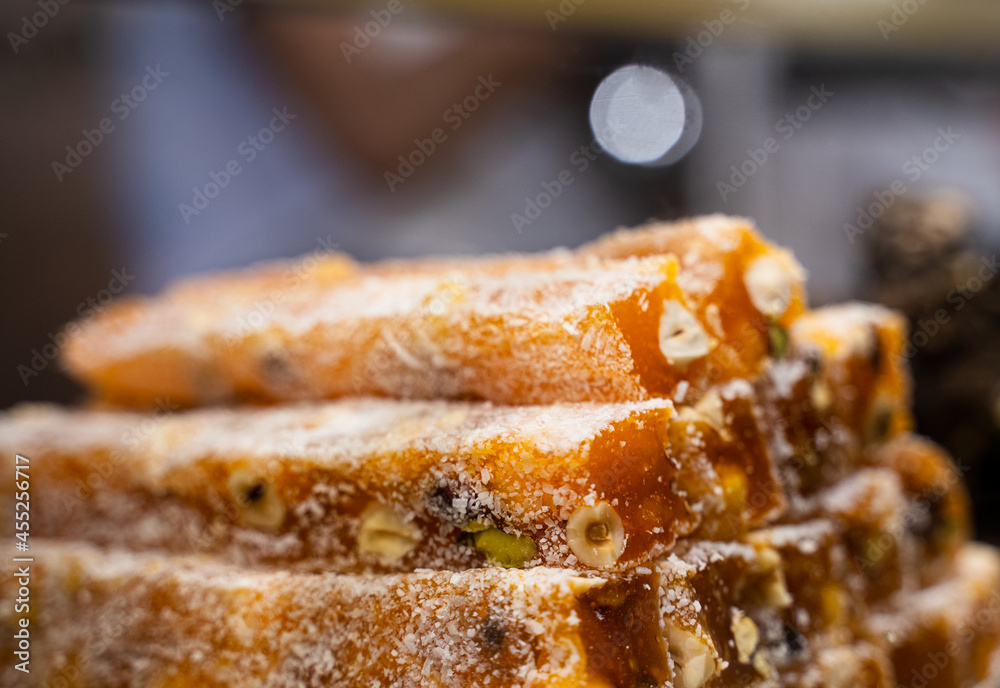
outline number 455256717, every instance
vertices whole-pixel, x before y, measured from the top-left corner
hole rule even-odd
[[[15,517],[16,521],[15,528],[17,532],[15,536],[18,541],[16,545],[18,551],[23,552],[28,550],[29,524],[29,495],[30,479],[28,474],[30,458],[20,455],[16,455],[15,470],[15,485],[17,492],[15,496]]]

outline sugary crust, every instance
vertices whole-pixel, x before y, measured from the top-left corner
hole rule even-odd
[[[515,404],[567,401],[621,401],[673,395],[682,381],[693,400],[711,384],[756,374],[768,353],[768,318],[754,304],[743,275],[755,258],[770,257],[765,288],[778,279],[778,321],[788,325],[803,309],[802,272],[788,254],[763,242],[747,221],[714,216],[672,225],[660,225],[581,248],[529,256],[394,262],[362,268],[340,256],[310,257],[300,264],[270,265],[183,281],[157,298],[122,300],[90,321],[72,325],[64,357],[71,372],[109,402],[146,407],[164,400],[186,406],[237,400],[267,402],[366,394],[418,398],[475,398]],[[661,342],[666,301],[693,315],[698,347],[677,359]]]
[[[477,540],[478,532],[490,528],[532,540],[537,551],[519,564],[625,569],[667,554],[679,536],[735,537],[781,515],[786,501],[756,416],[749,384],[713,392],[716,405],[677,412],[668,400],[604,404],[567,404],[538,407],[501,407],[480,403],[360,399],[274,408],[214,409],[158,415],[27,407],[0,417],[0,447],[11,462],[18,452],[32,461],[33,531],[46,536],[79,538],[120,547],[220,554],[235,562],[280,564],[310,570],[363,571],[407,571],[419,568],[456,569],[480,566],[490,559],[490,549]],[[603,563],[584,558],[570,525],[597,508],[612,512],[622,525],[620,551]]]
[[[785,357],[768,363],[756,387],[766,426],[773,429],[772,450],[791,493],[807,495],[850,475],[858,463],[858,457],[912,428],[910,409],[910,378],[902,352],[906,331],[905,319],[893,311],[869,304],[854,303],[811,310],[796,320],[788,330],[788,351]]]
[[[727,301],[726,294],[744,282],[746,268],[754,259],[765,255],[779,264],[789,275],[789,296],[786,310],[775,321],[782,326],[788,326],[802,313],[806,303],[805,284],[806,273],[789,251],[772,245],[763,240],[750,219],[716,214],[664,224],[654,224],[633,229],[620,229],[580,248],[578,252],[605,258],[621,259],[632,256],[640,257],[670,254],[677,256],[680,266],[678,283],[685,293],[702,300]]]
[[[830,416],[839,424],[857,432],[864,444],[875,443],[912,429],[913,423],[910,412],[912,387],[904,351],[907,334],[907,324],[904,315],[878,305],[857,302],[825,307],[808,312],[790,327],[789,336],[792,349],[801,357],[814,356],[823,363],[822,378],[830,393]]]
[[[335,253],[183,281],[157,298],[122,300],[90,321],[71,325],[66,361],[101,403],[145,408],[314,400],[312,404],[154,415],[32,407],[0,417],[0,452],[31,456],[31,628],[34,685],[121,686],[509,686],[853,688],[962,688],[1000,676],[1000,559],[993,549],[969,544],[969,504],[956,469],[938,447],[912,436],[904,319],[880,306],[850,304],[805,312],[804,273],[789,253],[764,243],[745,219],[714,216],[615,233],[575,250],[532,255],[390,261],[363,267]],[[24,683],[13,667],[17,577],[4,570],[0,588],[0,683]],[[457,401],[320,400],[361,395]],[[39,535],[86,540],[110,547],[38,541]],[[573,541],[593,532],[600,542],[583,554]]]
[[[1000,560],[995,549],[981,545],[966,545],[957,554],[952,571],[940,584],[922,589],[901,602],[897,613],[873,615],[868,622],[868,633],[872,640],[883,647],[892,660],[899,686],[933,686],[937,688],[961,688],[972,685],[995,686],[1000,642]]]
[[[884,436],[867,437],[873,398],[904,415],[908,385],[894,353],[902,334],[895,314],[876,307],[857,305],[807,313],[792,330],[791,348],[754,383],[733,379],[673,408],[669,400],[508,408],[472,403],[347,399],[319,405],[255,410],[212,410],[163,416],[45,411],[15,413],[1,423],[0,442],[7,455],[34,454],[43,468],[35,490],[49,490],[36,524],[42,533],[124,547],[213,552],[240,563],[279,563],[309,570],[404,571],[422,568],[460,569],[484,564],[485,551],[474,547],[474,528],[489,526],[532,539],[536,550],[520,564],[625,569],[666,554],[679,536],[727,540],[775,519],[794,520],[809,516],[813,494],[838,483],[866,464],[886,465],[924,481],[924,492],[934,491],[949,462],[925,446],[886,423]],[[581,560],[568,538],[571,516],[605,502],[623,520],[622,549],[610,559]],[[955,481],[943,509],[923,496],[913,522],[926,523],[929,551],[965,540],[968,508]],[[360,548],[368,521],[402,537]],[[244,504],[239,490],[264,486],[272,496],[258,504]],[[371,504],[385,505],[387,512],[367,511]],[[940,529],[955,526],[955,538]],[[831,390],[824,400],[816,390]]]
[[[32,627],[34,638],[31,679],[38,686],[61,679],[78,686],[264,686],[285,688],[315,686],[468,686],[472,685],[607,686],[589,673],[580,638],[580,605],[573,589],[578,578],[570,572],[539,568],[526,571],[486,570],[374,576],[352,576],[252,572],[200,560],[98,551],[78,544],[35,547],[38,563],[32,568]],[[3,646],[10,646],[13,599],[5,595]],[[3,647],[7,680],[13,679],[11,647]]]
[[[872,467],[858,470],[855,474],[811,498],[800,513],[788,517],[792,522],[787,527],[794,528],[794,522],[804,517],[823,517],[838,525],[848,548],[852,569],[865,583],[870,599],[885,604],[894,604],[896,597],[943,581],[954,570],[955,558],[969,540],[968,505],[961,485],[954,482],[950,462],[936,451],[916,454],[920,462],[914,459],[914,451],[934,449],[917,438],[905,434],[882,447]]]
[[[223,565],[203,558],[105,552],[86,545],[31,541],[35,666],[62,673],[61,655],[83,672],[81,685],[149,685],[153,678],[168,680],[168,685],[339,685],[464,686],[499,682],[503,685],[594,685],[630,688],[651,683],[669,688],[722,688],[756,684],[769,675],[781,686],[835,686],[846,670],[854,685],[881,688],[883,662],[857,642],[868,638],[872,614],[889,614],[916,589],[893,571],[905,567],[907,531],[898,527],[908,506],[901,483],[885,468],[856,479],[858,486],[839,486],[818,499],[815,519],[756,530],[741,542],[685,541],[666,559],[619,574],[587,574],[567,569],[476,569],[460,572],[427,571],[403,574],[306,574]],[[880,543],[875,573],[860,557],[873,555],[869,543]],[[12,597],[14,576],[3,575],[4,595]],[[830,652],[835,652],[848,667],[830,664]],[[13,610],[9,599],[0,599],[0,610]]]
[[[247,570],[202,559],[99,550],[88,545],[35,541],[32,546],[31,591],[32,672],[28,685],[106,686],[353,686],[368,685],[461,688],[472,685],[721,688],[735,685],[888,688],[885,657],[853,631],[865,602],[866,591],[836,578],[846,572],[829,564],[843,560],[836,523],[815,521],[794,534],[780,528],[762,531],[751,544],[698,542],[658,564],[619,576],[585,578],[572,571],[541,567],[528,570],[478,569],[467,571],[369,575],[315,574]],[[11,639],[20,614],[14,614],[15,578],[6,574],[0,586],[2,677],[14,678]],[[855,611],[827,616],[827,606],[806,595],[805,571],[812,572],[816,584],[845,584],[844,604]]]
[[[949,566],[960,549],[971,537],[971,506],[961,472],[943,449],[926,439],[909,433],[903,433],[873,451],[872,461],[877,466],[886,468],[898,477],[908,502],[905,525],[917,548],[915,565],[923,587],[939,583],[949,572]]]

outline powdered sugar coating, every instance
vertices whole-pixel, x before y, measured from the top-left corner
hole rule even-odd
[[[340,256],[310,257],[310,269],[282,263],[181,282],[157,298],[122,301],[82,327],[65,348],[69,369],[107,399],[121,404],[145,406],[165,397],[185,406],[240,400],[267,402],[371,394],[411,398],[480,398],[502,403],[543,403],[592,400],[617,401],[672,395],[678,382],[686,382],[695,396],[713,382],[754,373],[767,353],[766,334],[742,284],[742,268],[750,259],[781,251],[763,242],[747,222],[717,216],[671,225],[656,225],[577,249],[535,255],[391,262],[362,268]],[[656,347],[658,314],[665,300],[678,301],[695,314],[716,342],[705,361],[673,366]],[[800,284],[785,319],[790,322],[803,309]]]
[[[42,533],[93,540],[103,544],[184,552],[213,551],[240,562],[264,561],[320,570],[411,570],[415,568],[459,569],[483,565],[490,550],[478,551],[463,533],[492,528],[535,541],[538,555],[524,564],[577,565],[567,533],[567,520],[580,508],[610,501],[625,529],[625,549],[613,568],[627,568],[660,555],[697,526],[688,505],[699,497],[674,491],[678,468],[663,455],[673,404],[668,400],[598,404],[566,404],[532,407],[503,407],[482,403],[356,398],[327,403],[265,408],[209,409],[151,418],[140,414],[30,409],[0,418],[0,447],[32,456],[40,472],[35,488],[41,504],[35,527]],[[364,535],[373,526],[384,545]]]
[[[901,331],[905,331],[901,315],[883,306],[859,301],[824,307],[811,311],[792,325],[790,335],[796,340],[803,342],[812,342],[815,346],[823,348],[826,355],[836,359],[856,357],[866,358],[874,355],[878,346],[878,327],[896,327]]]
[[[547,685],[603,685],[589,673],[581,644],[573,572],[540,568],[527,571],[479,570],[462,573],[434,572],[389,576],[298,575],[281,572],[253,572],[197,560],[105,552],[79,545],[40,546],[34,581],[36,634],[42,635],[32,679],[53,681],[66,666],[57,660],[61,651],[81,659],[74,673],[85,676],[88,685],[159,685],[161,681],[183,685],[295,687],[377,685],[390,686]]]
[[[241,569],[198,558],[157,556],[101,550],[84,545],[38,541],[32,581],[37,670],[29,677],[38,685],[68,674],[84,685],[256,685],[289,688],[367,685],[460,688],[471,685],[626,687],[615,679],[606,653],[660,635],[647,651],[661,656],[647,658],[667,670],[658,684],[667,688],[684,688],[685,667],[706,653],[715,669],[707,677],[703,688],[722,688],[755,677],[762,666],[771,666],[777,687],[801,686],[799,676],[836,674],[824,658],[880,663],[861,644],[867,636],[842,625],[803,633],[793,654],[769,635],[770,619],[794,618],[794,612],[758,606],[761,566],[770,560],[760,548],[732,543],[694,543],[682,555],[671,555],[647,572],[587,579],[572,571],[543,568],[520,571],[496,569],[380,575],[296,574],[282,571]],[[747,610],[761,632],[761,660],[750,664],[736,661],[729,620],[730,609]],[[980,566],[960,564],[962,586],[975,581],[976,590],[995,578],[995,553],[980,553]],[[817,553],[788,553],[785,565],[789,571],[823,559],[838,540],[832,539]],[[608,605],[629,605],[629,626],[617,627]],[[0,599],[6,606],[16,588],[7,575],[0,586]],[[794,602],[812,608],[809,590],[792,588],[805,595]],[[924,616],[910,613],[918,638]],[[890,688],[885,683],[853,683],[861,688]],[[766,543],[781,548],[782,540],[761,534]],[[5,679],[13,675],[10,663],[3,668]]]

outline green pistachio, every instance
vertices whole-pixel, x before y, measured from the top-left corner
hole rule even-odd
[[[491,563],[507,568],[519,568],[536,556],[537,548],[532,538],[528,536],[511,535],[497,528],[490,527],[474,534],[474,541],[476,549]]]
[[[768,331],[769,345],[771,356],[776,359],[784,358],[787,352],[789,343],[789,336],[787,330],[783,327],[775,323],[771,323],[768,327]]]

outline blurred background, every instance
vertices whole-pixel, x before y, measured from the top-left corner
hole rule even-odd
[[[361,258],[537,249],[579,244],[617,226],[714,211],[751,216],[769,238],[792,248],[809,271],[813,304],[859,298],[884,302],[909,315],[919,429],[950,449],[973,489],[980,537],[1000,542],[1000,521],[990,506],[1000,494],[1000,292],[996,285],[1000,211],[1000,6],[990,0],[845,0],[837,2],[774,0],[508,0],[501,2],[390,0],[360,3],[231,0],[169,1],[5,0],[0,9],[0,269],[4,286],[0,291],[0,408],[25,400],[73,401],[80,392],[60,371],[57,357],[67,320],[91,316],[123,293],[153,293],[178,275],[333,247]]]

